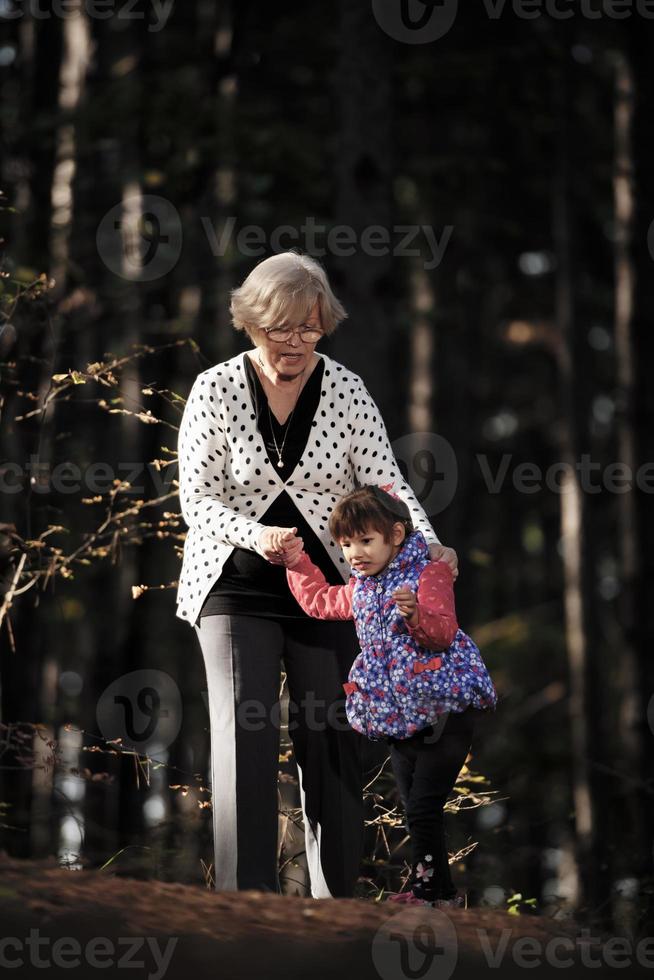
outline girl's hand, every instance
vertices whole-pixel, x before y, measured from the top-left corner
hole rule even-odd
[[[407,587],[401,587],[391,594],[396,602],[399,611],[409,626],[416,627],[419,622],[416,594]]]
[[[285,564],[285,552],[288,552],[291,557],[295,557],[296,553],[302,549],[303,545],[302,539],[296,536],[297,528],[285,528],[272,526],[265,529],[260,535],[259,544],[265,558],[273,564]]]
[[[455,581],[459,573],[458,566],[458,557],[456,551],[449,547],[439,544],[430,544],[429,549],[430,558],[433,562],[440,561],[444,561],[450,568]]]
[[[286,548],[286,557],[283,562],[286,568],[293,568],[299,561],[303,553],[303,541],[300,537],[296,539],[297,545],[293,543]]]

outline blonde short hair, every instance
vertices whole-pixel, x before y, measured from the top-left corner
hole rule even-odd
[[[249,274],[241,286],[231,291],[230,311],[235,329],[245,331],[252,341],[256,342],[256,331],[273,326],[300,325],[318,301],[322,330],[329,336],[348,315],[332,291],[325,271],[316,260],[308,255],[290,251],[270,256],[259,263]]]

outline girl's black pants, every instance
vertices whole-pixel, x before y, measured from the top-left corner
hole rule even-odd
[[[437,897],[447,899],[456,895],[449,868],[444,821],[444,807],[471,747],[475,720],[481,711],[469,706],[461,713],[450,713],[439,737],[435,737],[433,725],[404,740],[389,739],[392,767],[405,812],[411,847],[411,861],[414,866],[428,855],[432,855],[434,866],[434,881]]]

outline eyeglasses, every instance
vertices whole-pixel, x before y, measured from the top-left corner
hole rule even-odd
[[[306,343],[315,343],[324,335],[322,331],[316,328],[297,328],[271,327],[269,328],[263,328],[268,339],[276,343],[282,343],[288,341],[293,334],[298,333],[302,341]]]

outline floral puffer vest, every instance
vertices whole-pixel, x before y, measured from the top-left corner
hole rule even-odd
[[[442,713],[448,711],[460,713],[470,705],[482,709],[494,709],[498,703],[495,688],[477,646],[460,628],[449,648],[438,653],[421,646],[410,634],[391,594],[404,583],[417,593],[420,574],[430,560],[428,546],[421,531],[416,530],[408,535],[401,550],[382,573],[369,577],[354,568],[351,572],[358,580],[353,589],[352,602],[355,623],[361,650],[350,669],[346,691],[346,714],[351,727],[373,740],[389,737],[404,739],[435,722]]]

